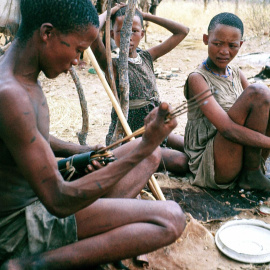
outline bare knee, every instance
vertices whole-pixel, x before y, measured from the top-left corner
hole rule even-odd
[[[249,86],[248,86],[245,91],[247,91],[249,98],[251,98],[253,102],[257,103],[255,104],[260,104],[260,106],[262,106],[264,105],[269,107],[270,105],[270,91],[268,87],[266,85],[262,84],[253,84]]]
[[[172,201],[166,201],[166,210],[165,208],[166,214],[165,225],[166,227],[168,240],[172,243],[178,239],[184,230],[186,225],[186,219],[185,215],[180,207],[176,202]]]
[[[176,174],[183,175],[187,173],[189,169],[188,165],[188,161],[189,161],[188,157],[185,153],[175,150],[166,148],[162,148],[161,151],[162,155],[162,159],[159,168],[160,170],[164,170],[164,169]]]
[[[189,160],[187,155],[185,153],[179,152],[177,156],[175,158],[172,163],[173,168],[172,172],[182,175],[184,175],[188,172],[189,168],[188,163]]]

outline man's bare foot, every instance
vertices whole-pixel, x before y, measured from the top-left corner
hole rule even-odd
[[[145,140],[147,141],[151,144],[155,144],[160,145],[160,144],[170,133],[177,125],[177,122],[175,118],[165,122],[166,118],[170,111],[170,106],[166,103],[164,102],[159,105],[159,107],[152,110],[144,120],[145,124],[145,132],[142,137],[143,139],[141,140]]]
[[[239,177],[239,181],[238,183],[240,188],[246,189],[249,190],[253,189],[257,190],[270,191],[270,179],[269,179],[264,175],[260,169],[256,170],[249,171],[247,170],[242,171]]]

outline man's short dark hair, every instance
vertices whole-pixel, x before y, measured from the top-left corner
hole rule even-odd
[[[21,0],[20,6],[22,17],[21,24],[17,36],[22,40],[26,40],[30,38],[35,30],[39,28],[43,23],[51,23],[56,29],[65,34],[71,32],[86,29],[90,24],[97,28],[99,27],[99,21],[97,12],[90,0]]]
[[[121,8],[111,17],[112,22],[112,26],[114,26],[116,18],[119,17],[121,17],[125,15],[126,14],[127,6],[125,6]],[[141,13],[137,8],[135,11],[135,15],[133,16],[138,16],[140,19],[141,25],[143,28],[143,18]]]
[[[208,29],[208,33],[215,29],[215,27],[219,24],[230,26],[237,28],[241,31],[241,37],[243,37],[244,32],[244,28],[243,23],[239,17],[234,14],[225,12],[223,13],[217,14],[217,15],[213,17],[209,24]]]

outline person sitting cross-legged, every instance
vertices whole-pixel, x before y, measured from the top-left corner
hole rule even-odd
[[[159,146],[164,139],[178,125],[175,119],[165,123],[165,117],[170,110],[168,104],[163,103],[145,119],[146,128],[143,137],[121,146],[113,152],[117,160],[104,167],[95,160],[87,169],[91,172],[72,182],[64,181],[58,169],[56,157],[62,157],[99,149],[99,146],[89,147],[61,141],[49,135],[49,111],[47,101],[37,77],[41,71],[49,78],[54,78],[78,64],[80,55],[97,38],[99,25],[98,15],[90,0],[21,0],[22,21],[16,37],[8,51],[0,59],[0,244],[0,269],[89,269],[93,266],[147,253],[172,243],[180,236],[185,227],[185,217],[179,205],[172,201],[146,201],[134,199],[159,165],[161,156]]]

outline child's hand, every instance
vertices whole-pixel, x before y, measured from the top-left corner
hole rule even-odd
[[[114,4],[116,5],[111,9],[111,16],[115,14],[119,9],[125,6],[126,6],[126,4],[122,2],[118,3]]]
[[[147,13],[140,11],[141,14],[144,21],[146,14],[147,16]]]
[[[136,12],[137,10],[140,14],[141,12],[141,14],[143,18],[143,20],[146,13],[141,10],[138,8],[136,8]]]

